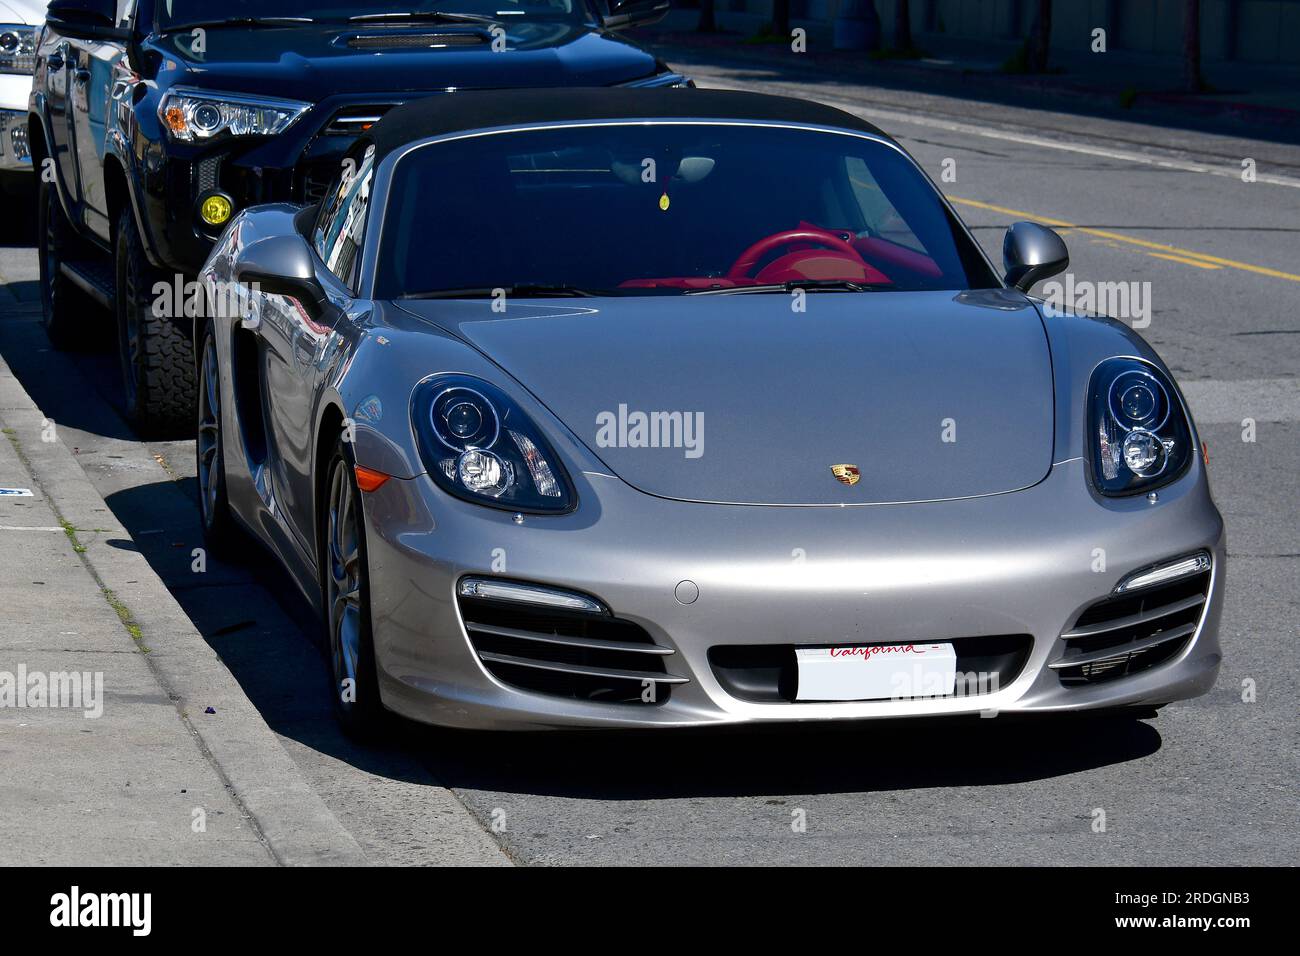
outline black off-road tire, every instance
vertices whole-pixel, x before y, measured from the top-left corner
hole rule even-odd
[[[148,438],[188,438],[193,432],[197,411],[197,380],[192,323],[183,313],[175,316],[155,314],[153,288],[158,281],[174,284],[176,278],[160,271],[150,264],[129,205],[120,215],[115,233],[115,307],[126,416],[136,430]]]
[[[102,346],[107,337],[108,317],[103,309],[61,272],[60,266],[77,246],[77,237],[65,215],[54,184],[42,180],[39,185],[37,204],[37,236],[44,329],[53,347],[58,351],[87,350]]]

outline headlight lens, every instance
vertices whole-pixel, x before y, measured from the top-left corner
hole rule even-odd
[[[30,75],[35,73],[36,28],[32,26],[0,24],[0,73]]]
[[[562,513],[572,510],[576,499],[567,475],[546,439],[524,413],[499,389],[484,380],[459,375],[431,377],[415,389],[412,414],[422,459],[430,476],[443,490],[462,498],[498,508],[535,513]]]
[[[159,107],[159,117],[164,127],[173,139],[183,142],[206,141],[222,136],[263,136],[278,135],[287,129],[310,108],[311,103],[239,94],[221,94],[182,90],[167,93]]]
[[[1162,373],[1152,365],[1137,359],[1117,358],[1104,361],[1094,372],[1089,391],[1089,442],[1093,450],[1094,479],[1104,495],[1121,496],[1147,491],[1176,479],[1186,468],[1192,453],[1190,428],[1171,385]]]

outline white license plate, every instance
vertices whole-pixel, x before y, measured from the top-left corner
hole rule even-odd
[[[796,699],[810,701],[841,701],[918,698],[951,695],[955,689],[956,657],[953,644],[932,644],[873,645],[852,647],[796,648],[798,684]]]

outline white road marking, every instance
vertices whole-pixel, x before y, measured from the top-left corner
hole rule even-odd
[[[1300,422],[1300,381],[1294,378],[1279,379],[1181,381],[1179,385],[1191,409],[1193,417],[1198,424],[1241,424],[1247,418],[1260,422]]]
[[[1241,165],[1215,165],[1127,150],[1088,145],[1006,130],[1001,130],[878,107],[866,107],[852,101],[818,96],[818,101],[869,120],[883,120],[889,123],[906,124],[1050,149],[1066,151],[1103,158],[1241,180]],[[1300,178],[1257,171],[1256,182],[1300,189]],[[762,84],[748,84],[725,77],[715,77],[721,82],[735,88],[746,86],[761,91]],[[699,78],[698,72],[691,71],[692,75]]]

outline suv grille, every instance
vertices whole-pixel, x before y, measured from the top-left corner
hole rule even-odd
[[[458,595],[458,605],[472,646],[491,674],[503,682],[537,693],[574,699],[627,704],[655,704],[667,701],[672,685],[688,683],[688,679],[668,674],[664,660],[675,653],[673,649],[655,644],[645,630],[631,622],[604,615],[571,612]]]
[[[1172,658],[1191,640],[1197,629],[1208,594],[1210,571],[1192,577],[1104,599],[1085,609],[1070,629],[1061,635],[1066,645],[1062,657],[1048,666],[1057,671],[1063,684],[1074,685],[1103,682],[1142,671]]]

